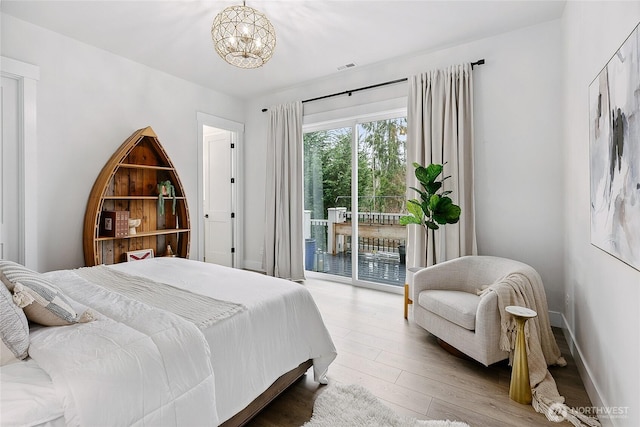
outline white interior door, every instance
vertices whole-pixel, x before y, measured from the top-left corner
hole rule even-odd
[[[2,56],[0,60],[0,70],[2,78],[1,114],[0,151],[0,241],[2,245],[2,257],[16,261],[35,270],[39,269],[38,256],[38,212],[37,151],[36,88],[40,73],[37,66]]]
[[[0,258],[20,262],[25,262],[22,258],[23,249],[21,248],[22,242],[19,230],[23,229],[21,208],[23,204],[19,189],[20,176],[19,166],[20,162],[19,147],[19,84],[18,80],[2,76],[0,96],[2,100],[1,104],[2,116],[2,130],[0,142],[0,249]]]
[[[205,126],[204,137],[204,226],[204,261],[212,263],[234,267],[234,232],[235,214],[233,210],[233,153],[234,135],[231,131],[213,128]]]

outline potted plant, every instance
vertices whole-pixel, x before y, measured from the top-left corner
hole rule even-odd
[[[173,199],[172,210],[172,214],[175,215],[176,205],[176,197],[175,188],[172,184],[170,180],[159,182],[158,187],[158,210],[160,214],[164,216],[165,210],[164,204],[165,198],[170,197]]]
[[[461,212],[461,208],[457,205],[453,203],[452,199],[447,196],[453,192],[443,190],[443,182],[450,177],[448,176],[438,180],[443,171],[444,164],[431,164],[425,167],[417,163],[413,163],[415,170],[415,175],[422,187],[422,190],[413,187],[409,187],[414,190],[420,195],[420,199],[412,199],[408,200],[407,208],[408,214],[400,218],[400,225],[415,224],[423,226],[428,235],[428,230],[437,230],[441,225],[458,223]]]

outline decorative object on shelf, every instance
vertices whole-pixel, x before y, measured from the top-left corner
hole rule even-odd
[[[589,86],[590,136],[590,199],[591,221],[591,244],[612,255],[636,269],[640,270],[640,204],[640,123],[637,119],[640,114],[638,95],[640,91],[640,75],[638,71],[640,64],[640,23]]]
[[[128,221],[129,229],[129,235],[135,235],[137,234],[136,229],[141,224],[141,220],[140,218],[136,219],[131,219],[131,217]]]
[[[101,212],[100,219],[99,236],[119,238],[127,237],[129,233],[129,211],[105,211],[107,210]]]
[[[166,257],[175,257],[175,255],[172,249],[170,244],[167,244],[167,246],[164,255]]]
[[[144,250],[140,250],[130,251],[126,252],[126,261],[128,262],[154,258],[154,253],[153,249],[142,249]]]
[[[265,64],[272,57],[276,43],[276,36],[274,27],[266,16],[257,10],[247,6],[244,0],[243,5],[230,6],[221,11],[214,19],[211,30],[211,34],[217,54],[230,64],[242,68],[257,68]]]
[[[175,216],[176,208],[176,198],[175,189],[169,179],[158,184],[158,207],[160,215],[164,215],[165,211],[164,206],[164,199],[167,197],[172,197],[173,201],[172,208],[172,212]]]
[[[435,244],[433,237],[433,231],[438,230],[440,225],[450,224],[454,224],[458,222],[461,214],[461,208],[453,203],[452,199],[448,196],[452,191],[444,191],[443,186],[444,182],[448,177],[437,180],[443,171],[444,165],[440,164],[430,164],[426,168],[417,163],[413,163],[415,170],[415,175],[423,188],[423,191],[411,186],[420,196],[420,200],[414,199],[408,200],[407,209],[410,214],[400,217],[400,225],[416,224],[423,226],[428,235],[431,230],[431,243]]]
[[[177,257],[188,258],[189,254],[191,233],[189,209],[184,189],[177,171],[154,131],[150,126],[134,131],[111,156],[99,173],[89,195],[84,220],[83,243],[85,265],[90,266],[123,262],[127,260],[126,252],[147,248],[152,249],[154,254],[164,254],[168,243]],[[108,236],[100,232],[101,223],[108,214],[103,215],[103,211],[126,211],[127,216],[123,226],[125,234]],[[159,214],[158,193],[163,194],[159,183],[168,184],[164,189],[163,201],[167,202],[166,197],[172,197],[174,202],[173,210],[174,214]],[[130,235],[129,218],[135,219],[140,218],[143,228],[139,233]]]

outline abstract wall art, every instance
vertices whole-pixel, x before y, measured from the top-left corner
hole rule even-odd
[[[590,198],[591,220],[591,243],[640,271],[640,39],[639,24],[589,86],[590,142]]]

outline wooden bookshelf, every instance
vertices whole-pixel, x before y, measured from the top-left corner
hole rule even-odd
[[[87,266],[125,262],[126,252],[144,249],[153,249],[156,256],[162,256],[169,244],[176,256],[187,258],[189,254],[190,238],[190,217],[184,190],[176,170],[152,128],[146,127],[135,132],[125,141],[111,157],[97,177],[90,194],[85,214],[83,242],[85,262]],[[129,218],[141,220],[141,224],[136,230],[136,234],[122,237],[106,237],[99,234],[100,216],[103,211],[129,211]],[[173,198],[167,196],[164,200],[164,215],[159,212],[158,184],[167,180],[171,182],[175,190],[175,215],[172,210]]]

